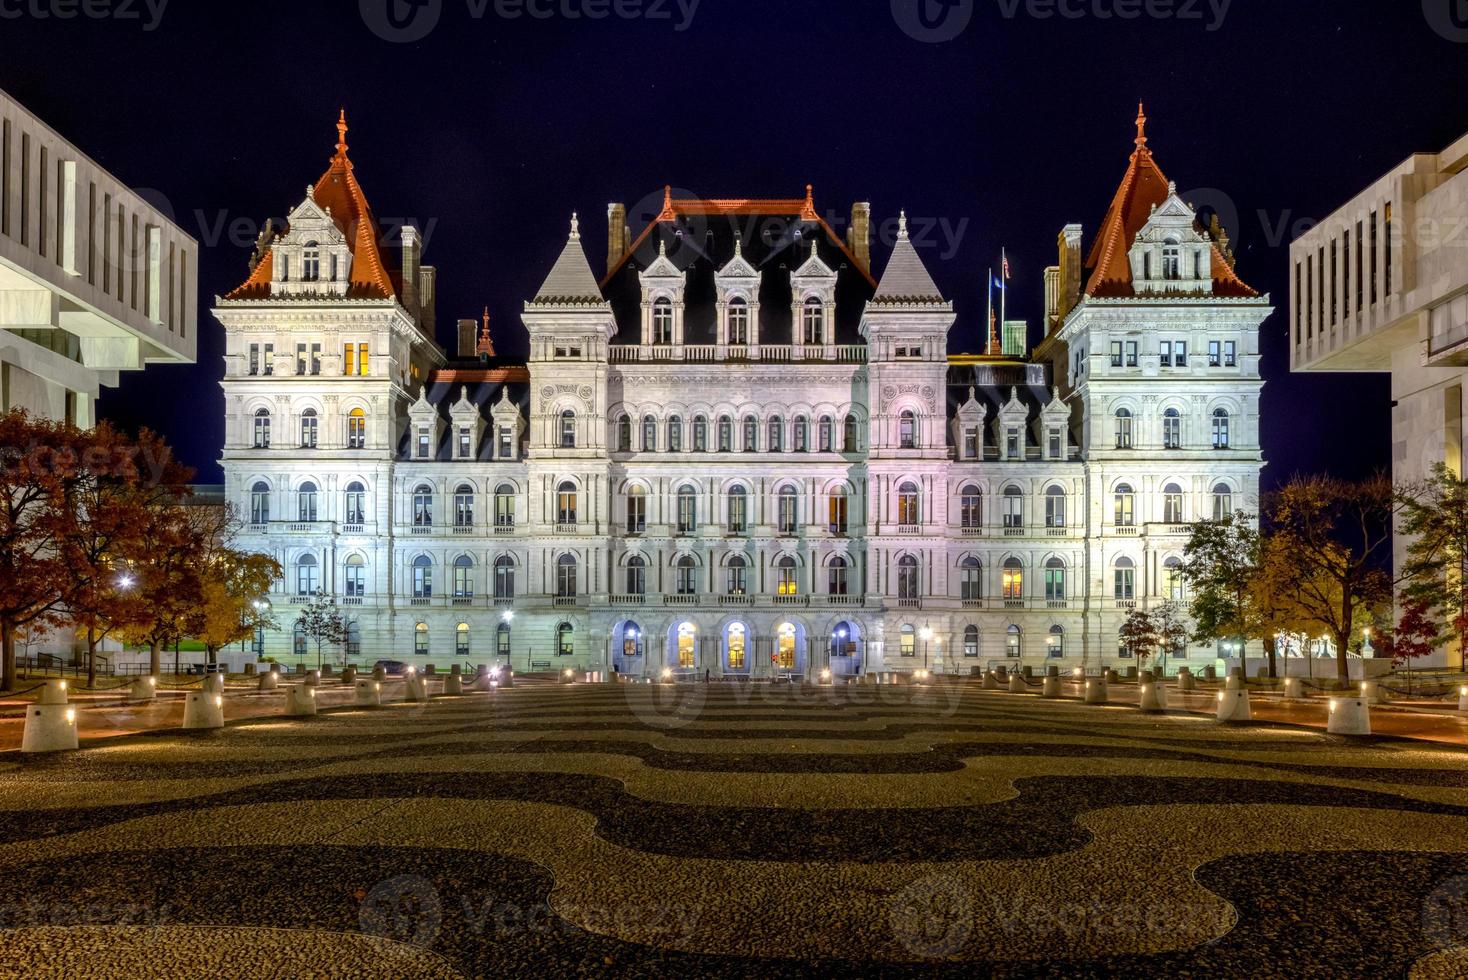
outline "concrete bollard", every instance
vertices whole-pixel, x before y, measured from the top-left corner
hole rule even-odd
[[[1024,665],[1021,669],[1021,673],[1027,680],[1032,679],[1034,675],[1034,668],[1030,665]]]
[[[411,702],[426,702],[428,699],[426,678],[419,674],[412,668],[408,668],[405,678],[406,699]]]
[[[1108,667],[1104,672],[1104,678],[1107,683],[1119,683],[1120,678],[1116,670]]]
[[[1166,688],[1165,684],[1158,682],[1150,671],[1143,671],[1139,679],[1139,710],[1149,713],[1158,713],[1167,710]]]
[[[1177,677],[1177,687],[1180,692],[1190,692],[1197,690],[1197,678],[1189,671],[1181,671]]]
[[[1386,704],[1389,699],[1388,692],[1378,681],[1364,680],[1360,683],[1359,696],[1364,699],[1370,704]]]
[[[317,707],[315,695],[315,687],[303,685],[291,685],[286,688],[286,702],[285,715],[293,717],[315,716],[317,712]]]
[[[357,678],[357,670],[353,667],[347,667],[342,671],[341,678],[342,685],[355,685]]]
[[[321,676],[330,678],[329,677],[333,676],[334,670],[333,666],[327,662],[321,668],[319,672]]]
[[[319,673],[312,671],[304,675],[301,682],[306,685],[314,687],[318,685],[320,680]]]
[[[377,665],[373,667],[371,676],[374,681],[381,682],[387,680],[387,675],[386,668],[380,665]]]
[[[1123,676],[1128,680],[1135,680],[1139,678],[1139,671],[1137,667],[1133,665],[1130,665],[1124,668]]]
[[[1208,665],[1203,668],[1204,679],[1211,681],[1215,681],[1217,678],[1217,672],[1216,665]]]
[[[1061,679],[1058,675],[1047,674],[1042,681],[1042,698],[1049,699],[1057,699],[1062,696]]]
[[[257,683],[257,690],[262,692],[273,691],[278,687],[276,675],[270,671],[259,676]]]
[[[1458,710],[1468,712],[1468,684],[1459,688]]]
[[[269,666],[269,672],[277,675],[278,677],[282,672],[280,663],[271,663]]]
[[[1244,689],[1243,677],[1230,672],[1225,681],[1225,690],[1230,691],[1238,691]]]
[[[1009,674],[1008,687],[1008,692],[1013,694],[1016,693],[1028,693],[1028,687],[1023,676],[1017,672],[1013,672]]]
[[[129,696],[129,701],[151,701],[156,698],[157,686],[157,678],[152,676],[146,676],[135,679],[130,685]]]
[[[429,664],[425,666],[423,673],[425,677],[435,677],[437,672],[436,666],[433,664]]]
[[[298,676],[303,676],[307,673],[307,669],[303,663],[296,663],[294,673]]]
[[[1245,689],[1219,692],[1216,720],[1222,723],[1240,723],[1252,721],[1250,698],[1249,692]]]
[[[370,679],[355,680],[355,704],[360,707],[374,707],[381,706],[381,682]]]
[[[447,676],[444,683],[443,694],[447,696],[456,696],[464,694],[462,675],[456,671]]]
[[[1104,676],[1098,678],[1085,681],[1084,692],[1084,704],[1106,704],[1109,698],[1108,687],[1108,679]]]
[[[499,683],[502,688],[510,688],[514,686],[514,670],[506,666],[496,668],[499,672]]]
[[[1329,699],[1329,705],[1327,731],[1332,734],[1353,735],[1359,736],[1371,734],[1369,702],[1366,697],[1333,697]]]
[[[216,673],[212,673],[205,676],[202,683],[201,690],[206,693],[223,694],[224,686],[224,678],[222,674]]]
[[[189,730],[222,728],[224,724],[223,699],[222,694],[207,691],[187,692],[185,703],[182,729]]]
[[[36,702],[26,708],[21,749],[23,753],[37,753],[78,749],[76,710],[68,704],[67,683],[64,679],[47,681]]]
[[[254,676],[257,672],[257,665],[254,663],[248,663],[244,665],[244,674],[247,676]]]
[[[997,676],[995,672],[991,671],[985,674],[982,684],[982,690],[1000,690]]]
[[[492,688],[492,682],[496,679],[488,665],[480,665],[475,668],[474,677],[470,686],[470,690],[480,692],[489,692]]]
[[[1305,698],[1304,690],[1302,680],[1297,677],[1285,677],[1283,684],[1283,698],[1286,700],[1300,700]]]

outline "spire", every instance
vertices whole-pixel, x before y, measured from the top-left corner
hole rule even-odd
[[[898,240],[904,242],[909,240],[907,224],[907,218],[904,210],[902,210],[899,217]]]
[[[1148,140],[1145,133],[1145,129],[1147,121],[1143,103],[1139,101],[1138,114],[1136,121],[1137,133],[1135,143],[1139,151],[1146,149]]]
[[[336,145],[336,154],[333,160],[334,163],[339,162],[350,168],[351,164],[347,156],[348,146],[346,139],[348,129],[344,108],[340,108],[339,116],[336,126],[338,134],[338,139]]]
[[[476,347],[476,354],[481,357],[492,358],[496,356],[490,332],[490,315],[487,305],[483,312],[481,330]]]
[[[929,306],[946,302],[911,242],[907,233],[906,214],[902,212],[899,219],[899,228],[897,241],[872,300],[873,304],[891,306]]]
[[[570,232],[570,241],[580,241],[579,224],[579,220],[577,212],[573,212],[571,219]]]
[[[808,220],[817,220],[817,214],[813,199],[813,184],[806,184],[806,194],[801,211],[801,218]]]
[[[605,300],[590,267],[581,240],[575,217],[566,244],[546,279],[536,294],[533,305],[546,305],[569,304],[575,305],[604,304]]]
[[[662,209],[659,215],[655,221],[673,220],[676,216],[671,195],[671,185],[665,185]]]

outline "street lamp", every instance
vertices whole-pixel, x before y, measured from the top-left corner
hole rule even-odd
[[[923,642],[924,666],[925,672],[928,666],[928,644],[934,635],[930,625],[926,624],[921,629],[919,634]]]

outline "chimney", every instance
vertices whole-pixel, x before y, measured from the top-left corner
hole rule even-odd
[[[476,355],[477,331],[477,322],[472,319],[458,319],[457,324],[457,339],[456,356],[461,359],[473,359]]]
[[[1063,229],[1059,237],[1059,264],[1058,317],[1061,321],[1078,304],[1083,286],[1082,281],[1083,274],[1081,249],[1083,229],[1080,224],[1069,224]]]
[[[870,202],[857,202],[852,205],[850,226],[848,230],[847,239],[848,248],[865,269],[870,270],[870,229],[871,207]]]
[[[608,207],[608,247],[607,272],[611,271],[621,259],[625,253],[627,246],[626,206],[620,203],[610,203]]]
[[[436,268],[432,266],[421,266],[419,270],[418,285],[419,322],[421,330],[432,339],[436,332]]]
[[[402,304],[416,320],[419,315],[419,269],[421,257],[421,244],[417,229],[411,225],[404,224],[401,229],[402,256],[401,260]]]

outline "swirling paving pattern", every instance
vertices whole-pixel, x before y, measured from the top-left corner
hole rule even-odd
[[[0,757],[0,869],[10,886],[0,904],[0,975],[453,977],[603,973],[680,976],[854,974],[1463,976],[1468,959],[1468,758],[1449,748],[1405,741],[1350,742],[1290,728],[1223,728],[1191,715],[1167,717],[991,692],[964,683],[926,688],[527,686],[469,697],[251,722],[208,733],[161,733],[99,742],[75,754]]]

